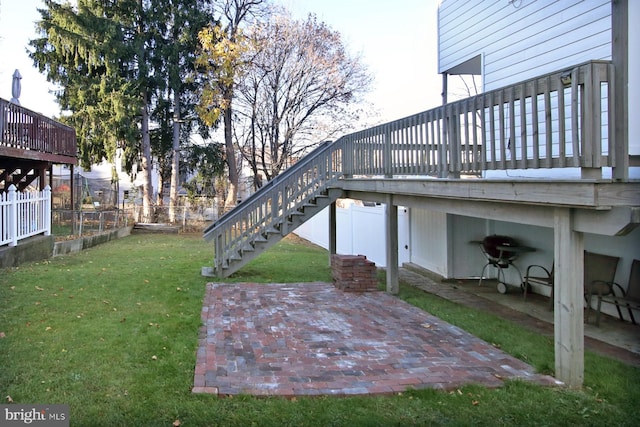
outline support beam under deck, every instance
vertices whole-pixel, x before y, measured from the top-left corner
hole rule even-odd
[[[583,301],[584,251],[583,233],[573,231],[573,211],[569,208],[556,208],[554,215],[555,288],[554,293],[554,331],[555,353],[555,377],[569,386],[577,388],[582,386],[584,377],[584,305]]]
[[[393,200],[393,195],[387,194],[385,209],[386,233],[386,289],[389,294],[398,294],[399,290],[399,278],[398,255],[398,210]]]
[[[329,211],[329,264],[331,267],[331,256],[337,253],[337,220],[336,211],[337,205],[335,201],[330,204]]]

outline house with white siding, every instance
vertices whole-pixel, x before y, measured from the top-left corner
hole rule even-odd
[[[382,236],[388,292],[397,292],[399,262],[410,262],[447,278],[465,278],[504,273],[503,282],[520,287],[522,280],[516,267],[482,271],[487,259],[476,242],[494,234],[513,237],[523,251],[514,262],[522,274],[527,265],[539,264],[555,268],[553,301],[555,338],[556,377],[571,386],[581,386],[583,378],[585,283],[585,252],[618,258],[615,281],[627,285],[632,262],[640,257],[640,121],[634,120],[639,110],[640,88],[634,76],[640,75],[640,27],[640,2],[621,0],[497,0],[485,1],[441,0],[438,19],[438,65],[443,84],[443,106],[392,122],[366,129],[321,146],[206,229],[203,236],[214,244],[213,266],[203,268],[203,274],[227,277],[294,229],[322,238],[332,254],[345,248],[343,239],[371,242],[372,235]],[[356,220],[353,234],[344,237],[337,200],[345,198],[370,202],[383,212],[380,229],[362,226],[364,220]],[[473,74],[482,77],[482,93],[449,103],[447,92],[449,77],[458,74]],[[530,291],[550,295],[550,287],[533,285]],[[616,307],[603,305],[602,310],[615,315]],[[324,215],[322,222],[313,222],[318,215]]]
[[[612,2],[607,0],[571,1],[535,1],[527,0],[474,2],[445,0],[440,5],[438,23],[439,69],[446,87],[447,78],[458,73],[481,75],[484,93],[505,87],[559,70],[570,72],[574,66],[591,61],[613,61],[613,23]],[[550,265],[553,253],[553,228],[546,226],[537,226],[515,223],[469,217],[452,216],[427,210],[412,210],[412,227],[414,240],[421,242],[445,241],[452,250],[447,258],[433,253],[432,245],[413,247],[412,261],[446,277],[468,277],[478,273],[475,264],[461,261],[474,256],[473,251],[464,250],[469,229],[484,229],[486,234],[504,234],[518,236],[526,244],[537,249],[519,261],[523,264],[538,263]],[[515,168],[481,171],[483,178],[511,180],[542,179],[563,179],[623,180],[640,178],[640,123],[627,120],[626,144],[622,155],[629,158],[629,165],[618,168],[622,178],[612,177],[613,167],[596,164],[592,167],[561,167]],[[608,231],[601,234],[595,226],[592,233],[585,233],[585,249],[622,257],[616,277],[619,283],[625,283],[633,258],[640,258],[640,230],[621,236]],[[557,95],[551,94],[551,118],[549,135],[552,156],[558,156],[559,142],[557,112]],[[630,70],[627,75],[637,75],[640,60],[639,49],[628,48],[623,62]],[[600,147],[604,156],[610,156],[608,142],[608,110],[602,110]],[[519,107],[514,108],[515,140],[511,142],[507,134],[507,147],[511,144],[515,153],[522,151]],[[628,79],[627,111],[639,111],[638,98],[638,83]],[[638,31],[632,24],[629,28],[628,46],[640,46]],[[537,130],[540,145],[546,144],[547,132],[542,123]],[[572,151],[575,143],[567,136],[563,149],[568,156]],[[630,4],[628,17],[639,16],[638,4]],[[509,163],[512,152],[507,149],[503,155]],[[565,107],[570,108],[571,100],[564,96]],[[510,121],[509,111],[505,111],[504,121]],[[432,223],[430,227],[418,226],[425,221]],[[622,119],[616,114],[617,125]],[[502,155],[498,146],[496,156]]]

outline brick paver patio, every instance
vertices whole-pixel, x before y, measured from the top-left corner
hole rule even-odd
[[[516,378],[551,385],[561,384],[551,377],[535,374],[532,367],[468,333],[383,292],[345,293],[328,283],[270,284],[208,284],[202,314],[203,323],[197,356],[193,391],[226,395],[242,394],[291,396],[302,395],[331,395],[384,394],[398,392],[411,388],[451,389],[471,383],[492,387],[501,386],[504,380]]]

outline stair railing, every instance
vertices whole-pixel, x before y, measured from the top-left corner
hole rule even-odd
[[[325,142],[301,160],[271,180],[232,210],[228,212],[204,230],[204,238],[208,241],[215,241],[214,269],[219,270],[227,261],[240,257],[242,250],[250,250],[249,246],[257,240],[265,239],[269,232],[287,235],[288,217],[301,209],[304,204],[315,198],[342,175],[342,158],[343,140],[333,142]]]

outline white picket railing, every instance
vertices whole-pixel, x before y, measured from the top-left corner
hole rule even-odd
[[[42,191],[36,192],[19,192],[14,185],[11,185],[5,193],[0,194],[0,246],[8,244],[11,246],[16,246],[19,240],[42,233],[47,236],[51,234],[51,188],[47,185]]]

